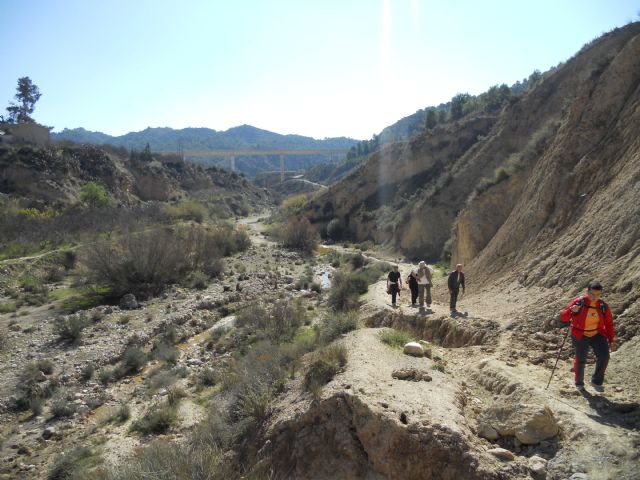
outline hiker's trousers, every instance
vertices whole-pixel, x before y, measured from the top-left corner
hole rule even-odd
[[[459,288],[457,289],[451,289],[450,294],[450,308],[451,312],[456,310],[456,306],[457,300],[459,293]]]
[[[418,284],[419,298],[419,303],[420,307],[423,307],[425,302],[425,290],[426,292],[426,302],[428,306],[430,306],[432,302],[431,291],[431,285],[429,284]]]
[[[609,343],[607,338],[598,334],[591,337],[584,336],[579,340],[572,336],[573,344],[575,352],[574,363],[574,376],[576,385],[584,385],[584,371],[590,346],[592,348],[596,357],[596,365],[595,370],[591,379],[594,384],[602,385],[609,358]]]
[[[415,286],[410,287],[411,295],[411,301],[412,305],[415,305],[418,298],[419,293],[419,289],[417,285]]]
[[[389,291],[392,297],[392,305],[396,305],[396,297],[400,290],[399,291],[399,286],[396,284],[392,283],[389,287]]]

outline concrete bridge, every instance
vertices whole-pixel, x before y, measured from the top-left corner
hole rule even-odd
[[[332,161],[334,156],[339,157],[345,155],[350,149],[344,148],[342,149],[273,149],[269,150],[265,149],[225,150],[182,151],[183,158],[206,157],[210,158],[215,157],[229,159],[229,166],[232,171],[235,171],[235,159],[238,157],[263,156],[279,156],[280,160],[280,167],[281,181],[284,181],[285,163],[285,156],[315,155],[324,155],[329,156]]]

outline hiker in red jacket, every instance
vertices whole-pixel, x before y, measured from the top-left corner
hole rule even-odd
[[[571,321],[571,332],[575,352],[574,363],[574,373],[576,389],[584,391],[584,373],[589,347],[593,348],[596,358],[596,367],[590,383],[596,391],[600,392],[604,391],[603,385],[605,372],[609,359],[609,351],[614,352],[614,329],[612,312],[608,306],[601,298],[603,288],[600,282],[594,281],[589,283],[586,294],[575,299],[560,313],[560,320],[566,323]]]

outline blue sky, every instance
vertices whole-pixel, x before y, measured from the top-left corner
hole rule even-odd
[[[587,42],[617,26],[639,20],[640,2],[628,0],[449,1],[413,0],[173,0],[113,0],[109,1],[67,0],[0,0],[0,28],[4,35],[0,47],[0,104],[3,110],[14,95],[18,77],[30,76],[43,93],[33,116],[37,120],[56,129],[80,127],[117,135],[150,127],[206,127],[222,130],[245,123],[280,133],[294,133],[316,137],[343,136],[365,139],[397,120],[426,106],[445,102],[459,92],[480,93],[496,83],[512,84],[537,69],[544,70],[570,58]]]

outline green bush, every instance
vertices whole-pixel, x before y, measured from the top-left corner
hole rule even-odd
[[[80,195],[80,200],[85,203],[92,208],[96,208],[108,206],[110,202],[110,200],[103,187],[95,182],[90,182],[83,186]]]
[[[58,340],[72,343],[78,343],[82,337],[82,333],[89,323],[85,314],[81,313],[65,316],[59,316],[55,318],[53,325],[53,333],[58,336]]]
[[[378,335],[380,340],[384,343],[392,347],[397,348],[403,348],[405,344],[410,341],[410,337],[406,332],[398,330],[392,329],[382,331]]]

